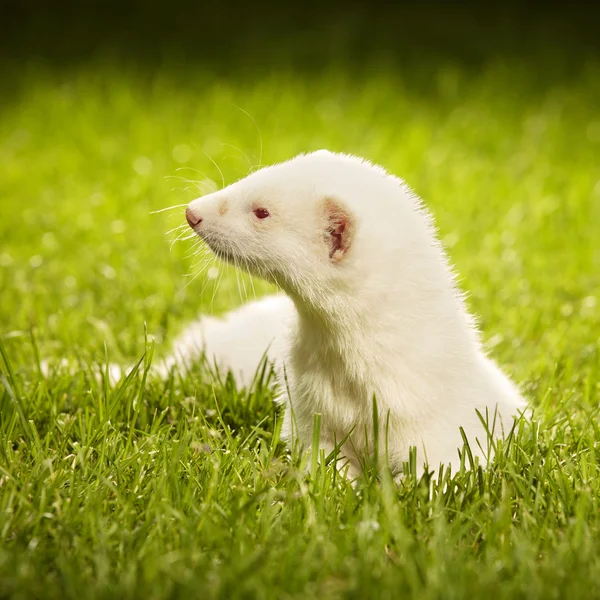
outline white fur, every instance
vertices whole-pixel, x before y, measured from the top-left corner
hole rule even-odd
[[[482,349],[476,325],[468,313],[428,212],[403,181],[360,158],[320,151],[260,170],[224,189],[193,201],[187,210],[204,220],[194,229],[218,255],[281,286],[296,307],[280,298],[261,301],[232,314],[223,322],[209,320],[184,334],[179,349],[202,337],[208,355],[216,355],[221,367],[231,367],[247,380],[273,337],[279,341],[270,354],[286,366],[290,395],[282,391],[281,399],[287,406],[283,430],[288,439],[295,433],[306,447],[311,445],[314,413],[322,413],[321,444],[328,451],[349,432],[353,432],[342,448],[353,474],[358,472],[361,459],[373,449],[372,398],[377,397],[382,454],[387,443],[391,468],[399,473],[412,445],[417,447],[419,464],[426,462],[435,470],[440,464],[456,464],[463,443],[459,428],[464,427],[473,454],[485,458],[488,446],[487,436],[476,410],[496,421],[494,436],[508,432],[525,404],[516,387]],[[330,258],[330,237],[323,205],[326,198],[342,208],[353,219],[354,229],[345,255]],[[271,216],[259,220],[252,210],[266,207]],[[289,321],[293,321],[288,342],[284,343]],[[258,326],[269,326],[259,335]]]
[[[187,327],[174,343],[171,355],[157,365],[160,374],[167,375],[172,368],[188,368],[205,354],[210,366],[216,366],[221,373],[232,372],[238,384],[248,387],[252,384],[258,367],[266,355],[273,358],[283,356],[284,352],[285,334],[294,322],[295,310],[292,302],[286,295],[275,295],[256,300],[228,313],[223,318],[203,317]]]

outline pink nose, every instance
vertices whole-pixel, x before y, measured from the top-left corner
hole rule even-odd
[[[194,229],[196,227],[201,223],[203,219],[193,212],[193,210],[189,207],[187,207],[186,212],[186,218],[188,223],[190,227]]]

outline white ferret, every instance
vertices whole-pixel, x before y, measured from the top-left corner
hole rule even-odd
[[[373,397],[378,408],[381,453],[386,452],[392,472],[399,473],[412,445],[417,449],[418,465],[428,464],[431,469],[458,462],[463,427],[473,454],[485,458],[488,452],[488,436],[480,414],[495,437],[509,432],[525,403],[515,385],[484,352],[475,323],[467,311],[446,256],[438,240],[431,216],[402,180],[360,158],[320,150],[256,172],[224,189],[190,202],[186,212],[188,223],[218,256],[278,285],[286,294],[252,302],[222,319],[206,318],[191,326],[175,344],[175,351],[165,367],[191,360],[203,351],[222,368],[231,369],[243,383],[248,383],[267,349],[287,382],[281,381],[281,401],[286,403],[283,433],[289,439],[295,434],[306,448],[312,443],[314,413],[322,413],[321,444],[327,453],[349,434],[341,449],[353,477],[359,472],[362,458],[373,449]]]

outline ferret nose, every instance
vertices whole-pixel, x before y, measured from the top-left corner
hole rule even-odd
[[[188,206],[186,210],[186,219],[190,227],[193,229],[199,225],[201,223],[203,219],[201,217],[194,213],[194,211]]]

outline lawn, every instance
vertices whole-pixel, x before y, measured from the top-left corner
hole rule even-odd
[[[66,63],[27,55],[5,58],[9,88],[0,95],[0,597],[29,598],[483,598],[600,598],[600,172],[600,55],[583,44],[570,46],[567,61],[548,26],[529,41],[524,54],[482,51],[475,62],[435,54],[405,61],[383,51],[353,68],[352,39],[337,49],[337,58],[317,66],[300,54],[298,68],[281,56],[295,56],[295,37],[250,73],[242,56],[222,67],[169,55],[155,62],[98,51]],[[263,283],[237,279],[231,267],[203,268],[192,239],[176,240],[184,208],[158,212],[245,176],[251,168],[322,147],[366,156],[406,180],[431,208],[491,353],[519,383],[536,409],[535,424],[524,428],[519,443],[507,444],[489,471],[462,471],[428,493],[428,481],[409,476],[398,486],[372,472],[356,487],[278,441],[281,420],[268,379],[252,391],[238,390],[230,378],[213,385],[202,366],[164,381],[145,375],[152,355],[164,355],[179,330],[199,313],[217,314],[269,289]],[[139,373],[113,387],[101,376],[107,362],[140,361]],[[42,375],[40,360],[56,365],[64,357],[73,364]]]

